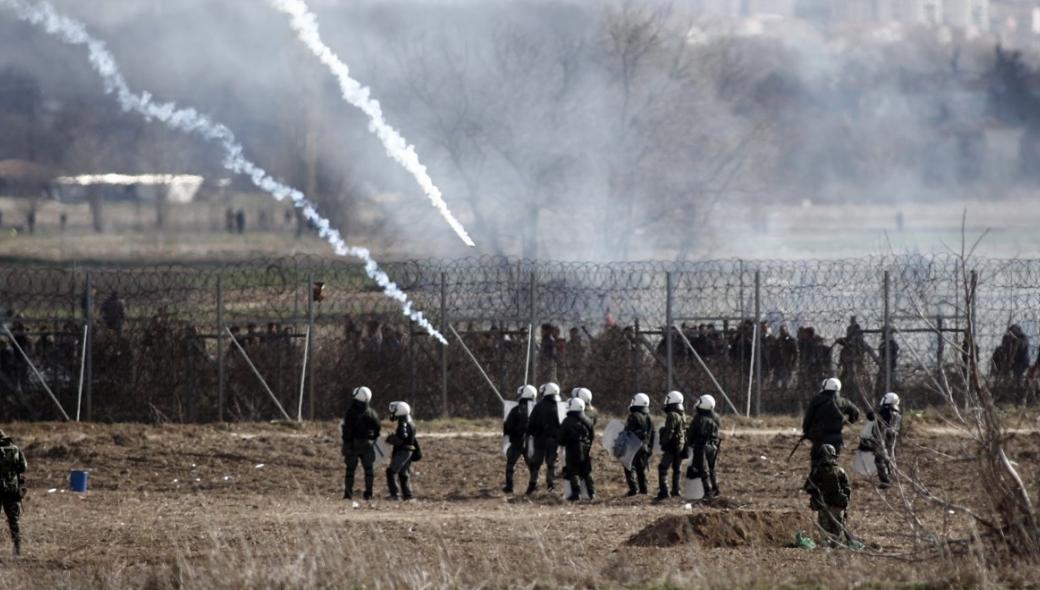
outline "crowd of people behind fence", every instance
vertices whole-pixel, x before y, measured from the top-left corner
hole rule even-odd
[[[833,374],[841,378],[851,399],[874,397],[897,387],[906,389],[901,379],[915,359],[902,359],[896,329],[865,330],[853,316],[841,336],[829,341],[809,323],[793,328],[785,323],[755,322],[682,324],[673,328],[671,361],[682,386],[711,389],[704,365],[725,388],[746,389],[758,332],[766,408],[804,404],[799,392]],[[217,355],[216,328],[159,307],[146,313],[115,291],[96,297],[97,312],[93,344],[93,381],[109,394],[143,398],[107,414],[110,419],[162,419],[194,421],[216,419]],[[311,352],[318,413],[332,415],[340,410],[334,393],[343,380],[364,382],[404,399],[426,399],[422,407],[437,411],[440,360],[436,343],[419,332],[409,333],[407,324],[386,322],[384,318],[349,315],[319,318]],[[661,330],[620,324],[608,315],[600,326],[543,323],[535,329],[534,378],[540,381],[580,381],[600,392],[606,408],[621,410],[629,391],[643,389],[661,376],[667,363],[668,343]],[[256,375],[257,371],[283,403],[296,398],[303,373],[302,351],[306,324],[289,321],[240,321],[230,318],[223,353],[226,384],[224,418],[255,419],[274,417],[275,408]],[[12,334],[0,333],[0,401],[11,416],[42,418],[51,410],[31,390],[39,387],[26,355],[56,392],[75,392],[78,384],[83,331],[82,320],[35,321],[22,318],[16,310],[8,310],[3,320]],[[468,324],[457,327],[490,379],[501,386],[523,380],[527,355],[528,325]],[[1031,360],[1028,335],[1019,324],[1011,324],[983,366],[1006,401],[1026,401],[1040,374],[1040,356]],[[467,416],[493,413],[493,397],[472,394],[487,387],[467,357],[449,347],[449,390],[467,398],[451,407]],[[885,375],[886,358],[891,364],[891,374]]]

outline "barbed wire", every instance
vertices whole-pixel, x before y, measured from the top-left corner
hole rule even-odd
[[[703,352],[707,366],[743,409],[760,380],[762,409],[792,411],[813,391],[815,377],[857,365],[863,391],[874,394],[883,386],[876,360],[886,316],[897,333],[895,341],[915,354],[894,355],[893,387],[918,388],[925,402],[927,376],[959,358],[949,342],[961,342],[967,319],[965,282],[977,280],[975,337],[982,363],[1010,400],[1023,401],[1035,390],[1027,380],[1040,338],[1040,260],[971,259],[966,267],[954,255],[906,255],[834,260],[740,260],[603,263],[536,261],[494,257],[414,260],[385,264],[386,272],[435,323],[452,322],[502,391],[511,391],[524,380],[529,328],[535,338],[531,380],[558,379],[567,386],[591,386],[600,404],[619,412],[635,390],[663,391],[667,384],[667,348],[663,337],[669,318],[669,282],[671,321]],[[84,325],[88,323],[91,359],[86,386],[92,418],[190,421],[274,418],[274,405],[242,354],[229,343],[225,328],[236,336],[282,406],[297,408],[302,379],[306,414],[326,418],[340,413],[342,392],[364,382],[383,396],[413,400],[420,414],[489,415],[500,411],[478,371],[457,347],[449,347],[442,361],[439,346],[409,324],[356,264],[329,258],[299,256],[217,264],[99,265],[89,266],[0,264],[0,312],[65,407],[77,405]],[[40,385],[7,336],[0,336],[0,404],[11,417],[53,418],[56,410],[40,394]],[[710,378],[682,343],[672,340],[673,384],[695,394],[713,390]],[[755,334],[755,317],[762,323],[762,375],[753,377],[748,331]],[[862,329],[863,352],[845,354],[844,340],[853,324]],[[947,343],[935,335],[936,324],[944,327]],[[309,347],[309,363],[303,367],[303,348]],[[321,283],[320,301],[312,296]]]

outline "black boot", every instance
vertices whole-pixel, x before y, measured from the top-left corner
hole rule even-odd
[[[645,471],[637,471],[636,473],[638,481],[639,494],[646,495],[648,492],[648,488],[647,484]]]
[[[555,490],[555,486],[556,472],[555,466],[548,466],[547,473],[547,490],[551,492]]]
[[[507,494],[512,494],[514,490],[514,473],[508,470],[507,469],[505,479],[505,484],[503,488],[503,492]]]
[[[21,554],[21,546],[20,537],[15,537],[13,541],[13,554],[17,556]]]
[[[628,484],[628,492],[627,496],[631,497],[637,495],[638,492],[637,487],[635,475],[632,470],[624,470],[627,486]]]
[[[374,473],[366,473],[364,479],[365,486],[365,490],[363,496],[364,500],[371,500],[373,496],[374,480]]]
[[[396,480],[396,476],[393,472],[388,469],[387,472],[387,485],[389,493],[390,500],[399,500],[397,481]]]
[[[578,476],[572,476],[568,479],[571,488],[571,492],[567,499],[568,501],[575,502],[580,500],[580,482]]]
[[[591,476],[586,476],[585,478],[586,490],[588,494],[588,497],[590,501],[595,499],[595,491],[594,484],[593,480]]]
[[[672,487],[670,495],[673,497],[677,497],[681,496],[680,485],[680,470],[674,470],[672,477]]]
[[[410,476],[406,473],[402,473],[400,478],[401,486],[401,496],[402,500],[407,501],[412,499],[413,495],[410,486]]]

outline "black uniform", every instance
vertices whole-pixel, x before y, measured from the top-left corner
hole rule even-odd
[[[811,457],[813,466],[819,460],[820,447],[825,444],[831,444],[839,455],[843,444],[842,432],[846,419],[850,424],[859,420],[859,410],[854,404],[835,392],[829,391],[822,391],[814,397],[806,411],[803,421],[802,430],[804,437],[813,443]]]
[[[571,494],[569,500],[578,500],[580,496],[580,483],[584,482],[590,499],[594,497],[595,493],[593,480],[591,475],[592,471],[591,451],[594,438],[594,427],[592,422],[583,412],[573,411],[568,413],[561,426],[560,444],[565,448],[565,472],[571,486]]]
[[[389,436],[387,440],[393,447],[390,464],[386,470],[387,482],[390,498],[395,500],[399,499],[398,479],[400,483],[400,499],[407,500],[413,498],[410,486],[410,467],[414,455],[418,449],[418,445],[415,434],[414,424],[409,416],[397,417],[397,426],[394,433]]]
[[[628,496],[636,495],[638,483],[638,493],[647,494],[646,471],[652,447],[653,426],[647,407],[638,407],[632,406],[630,410],[630,414],[626,424],[625,431],[634,433],[643,443],[642,448],[637,452],[633,461],[631,470],[625,469],[626,480],[629,490]]]
[[[717,483],[715,467],[720,445],[720,417],[712,410],[707,410],[698,408],[686,434],[687,444],[693,449],[693,460],[687,471],[687,477],[691,479],[700,479],[705,492],[705,498],[711,498],[719,495],[719,488]]]
[[[377,413],[364,402],[353,400],[344,417],[342,428],[342,452],[346,465],[346,472],[344,482],[344,498],[349,499],[353,497],[354,480],[358,462],[361,462],[364,472],[365,486],[364,499],[371,499],[373,491],[375,453],[374,446],[379,437],[380,423]]]
[[[21,546],[20,528],[21,502],[25,494],[25,487],[24,474],[27,468],[27,463],[24,456],[18,447],[14,445],[11,438],[0,432],[0,504],[6,515],[12,539],[15,554],[19,554]]]
[[[527,435],[532,437],[534,452],[530,459],[530,479],[527,494],[533,493],[537,488],[538,474],[544,462],[546,466],[546,480],[547,488],[551,491],[555,488],[556,467],[561,424],[559,416],[558,403],[555,396],[547,396],[538,401],[533,409],[528,421],[527,430]]]
[[[503,435],[509,438],[509,446],[506,452],[506,462],[505,485],[503,489],[504,493],[512,493],[514,485],[514,475],[517,462],[522,457],[526,457],[526,441],[530,410],[529,405],[534,402],[530,400],[520,400],[517,405],[511,410],[503,424]]]
[[[660,432],[660,437],[662,457],[658,466],[659,484],[658,500],[663,500],[669,496],[669,491],[667,483],[669,469],[672,469],[672,483],[671,496],[680,496],[680,488],[681,464],[685,447],[685,414],[678,404],[671,404],[665,407],[666,415],[666,421]]]

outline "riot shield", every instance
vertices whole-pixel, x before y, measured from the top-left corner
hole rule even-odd
[[[379,438],[374,446],[375,457],[374,466],[380,466],[389,463],[392,455],[393,450],[392,445],[382,438]]]
[[[559,401],[557,405],[559,420],[561,424],[566,417],[567,413],[567,402]]]
[[[612,450],[612,454],[623,466],[627,470],[631,470],[633,462],[637,453],[641,450],[643,443],[634,433],[627,431],[623,431],[616,439]]]
[[[503,434],[502,441],[502,450],[503,456],[507,456],[508,451],[510,444],[509,437]]]
[[[511,410],[517,406],[519,402],[513,401],[503,401],[503,412],[502,417],[503,421],[507,419]]]
[[[625,425],[621,420],[613,419],[607,425],[602,434],[602,444],[605,450],[613,455],[614,445],[619,435],[624,431]]]
[[[857,474],[866,477],[872,477],[877,475],[877,469],[875,461],[875,454],[870,451],[857,450],[853,457],[853,471]]]
[[[704,498],[705,492],[701,478],[691,478],[687,477],[685,480],[685,484],[683,492],[683,498],[687,500],[700,500]]]

